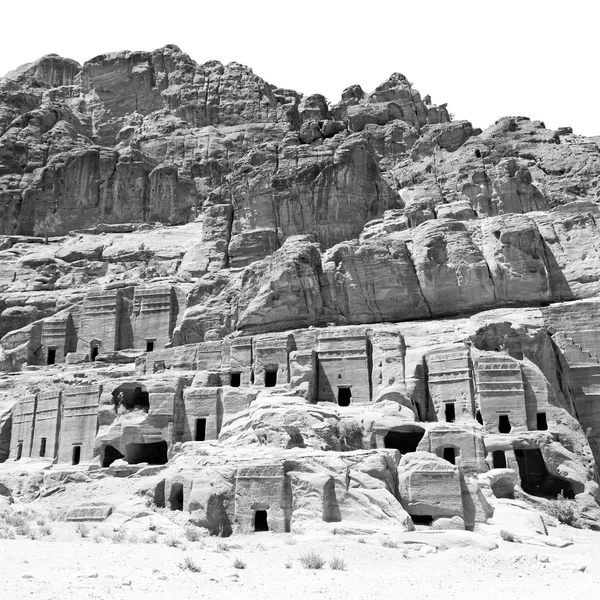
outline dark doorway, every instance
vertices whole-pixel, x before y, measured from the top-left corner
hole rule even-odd
[[[431,525],[433,521],[433,517],[430,515],[411,515],[412,520],[415,525],[429,526]]]
[[[352,395],[350,387],[338,387],[338,405],[342,407],[346,407],[350,405]]]
[[[19,441],[17,447],[17,455],[16,460],[20,460],[22,456],[23,446],[23,442],[21,441]]]
[[[48,349],[47,361],[47,365],[51,365],[55,364],[56,358],[56,349],[52,348]]]
[[[95,360],[99,353],[99,349],[97,346],[93,346],[90,353],[90,359],[92,362],[95,361]]]
[[[568,498],[574,498],[575,494],[573,489],[570,483],[557,478],[549,474],[546,468],[541,451],[538,449],[516,449],[515,454],[519,468],[519,472],[521,479],[521,486],[526,493],[537,496],[550,497],[555,498],[561,493]]]
[[[393,448],[399,450],[401,454],[405,454],[416,451],[419,443],[424,435],[424,431],[389,431],[384,439],[384,446],[387,448]]]
[[[477,422],[481,425],[483,425],[483,420],[480,409],[479,411],[478,409],[476,412],[476,418]]]
[[[116,460],[124,458],[122,454],[113,446],[109,444],[105,447],[104,454],[103,462],[102,467],[108,467]]]
[[[131,464],[138,464],[144,462],[151,464],[166,464],[168,460],[168,447],[166,441],[160,441],[162,442],[146,443],[135,443],[127,444],[126,449],[127,461]]]
[[[81,445],[75,445],[74,447],[73,445],[72,456],[72,465],[77,465],[80,463],[81,455]]]
[[[172,483],[171,490],[169,498],[169,503],[171,510],[176,510],[183,511],[184,499],[183,484],[179,483]]]
[[[197,418],[195,422],[195,441],[205,441],[206,437],[206,418]]]
[[[447,461],[454,465],[455,463],[455,449],[452,447],[447,447],[443,449],[443,459]]]
[[[145,412],[149,412],[149,394],[144,387],[133,384],[124,384],[115,389],[112,394],[116,412],[123,411],[141,410]]]
[[[506,434],[510,433],[511,429],[512,429],[508,415],[499,415],[498,429],[500,434]]]
[[[39,457],[45,457],[46,450],[47,438],[43,437],[42,439],[41,437],[40,446]]]
[[[152,352],[154,351],[154,347],[155,341],[153,340],[147,340],[146,343],[146,352]]]
[[[241,373],[237,372],[233,373],[231,373],[230,378],[230,386],[233,387],[240,387],[241,383]]]
[[[450,423],[455,422],[455,404],[453,403],[445,403],[445,418],[446,422]]]
[[[547,430],[548,428],[547,422],[546,413],[537,413],[537,429],[540,430]]]
[[[265,387],[275,387],[277,384],[277,369],[267,369],[264,373],[264,383]]]
[[[493,468],[507,468],[506,456],[504,451],[498,450],[493,452],[492,456],[493,460]]]
[[[267,510],[257,510],[255,513],[255,518],[254,531],[257,532],[265,531],[269,531],[267,516]]]

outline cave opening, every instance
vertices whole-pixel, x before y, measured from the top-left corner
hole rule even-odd
[[[510,423],[509,416],[505,414],[506,415],[499,415],[498,428],[499,433],[504,434],[509,434],[512,428]]]
[[[153,340],[146,340],[146,352],[153,352],[154,350],[155,341]]]
[[[429,526],[433,523],[433,516],[429,515],[411,515],[412,520],[414,524],[414,525]]]
[[[561,493],[564,497],[572,499],[576,496],[572,485],[568,482],[553,476],[548,473],[541,451],[538,449],[515,449],[515,455],[518,465],[522,490],[531,495],[552,498],[557,498]]]
[[[264,387],[275,387],[277,384],[277,368],[273,369],[265,369],[264,374]]]
[[[495,450],[492,455],[493,464],[493,468],[507,468],[507,464],[505,452],[501,450]]]
[[[352,395],[350,386],[342,386],[338,388],[338,405],[342,407],[346,407],[350,405]]]
[[[255,512],[254,527],[254,531],[257,532],[269,531],[267,515],[267,510],[256,510]]]
[[[104,455],[102,465],[104,467],[108,467],[116,460],[124,458],[123,454],[116,449],[115,447],[110,444],[107,444],[104,450]]]
[[[197,418],[195,422],[195,441],[198,441],[202,442],[206,440],[206,424],[207,418]]]
[[[449,402],[445,403],[445,420],[447,423],[451,423],[455,422],[456,415],[455,412],[455,403],[453,402]]]
[[[47,441],[47,437],[42,437],[40,443],[39,457],[41,458],[45,457]]]
[[[389,431],[384,438],[384,446],[387,448],[391,448],[399,450],[401,454],[405,454],[415,452],[424,435],[424,430],[411,430],[409,431]]]
[[[548,429],[546,413],[544,412],[539,412],[541,413],[537,413],[537,429],[540,430],[544,430],[544,431]]]
[[[454,465],[456,464],[456,453],[454,448],[452,447],[445,447],[443,450],[443,458],[447,461]]]
[[[171,510],[175,510],[182,511],[184,504],[184,498],[183,483],[173,483],[171,487],[169,498],[169,505]]]
[[[233,387],[240,387],[241,383],[241,373],[239,372],[232,372],[230,376],[230,386]]]
[[[54,348],[48,348],[47,363],[47,365],[54,365],[56,361],[56,349]]]
[[[77,465],[80,463],[81,457],[81,445],[75,445],[73,446],[72,455],[72,465]]]
[[[127,444],[126,449],[127,462],[131,464],[137,464],[145,462],[149,464],[158,465],[166,464],[168,460],[168,447],[166,441],[159,441],[161,442],[143,443],[133,443]]]

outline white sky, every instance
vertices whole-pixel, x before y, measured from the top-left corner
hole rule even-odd
[[[335,103],[344,88],[358,82],[368,93],[395,71],[403,73],[423,95],[430,94],[434,103],[445,103],[456,118],[470,120],[474,126],[485,128],[503,115],[522,115],[544,121],[548,127],[570,126],[581,135],[600,135],[600,78],[598,74],[598,30],[600,10],[599,0],[499,0],[387,0],[354,1],[324,0],[218,0],[104,1],[81,0],[4,2],[0,8],[0,74],[52,52],[81,62],[103,53],[124,50],[153,50],[172,42],[200,63],[213,59],[244,63],[270,83],[307,94],[320,92]]]

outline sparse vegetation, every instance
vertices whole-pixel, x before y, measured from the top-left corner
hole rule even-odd
[[[89,537],[90,531],[90,529],[88,525],[84,522],[79,522],[76,527],[76,531],[79,536],[83,538],[85,538]]]
[[[342,419],[338,426],[339,438],[341,443],[348,449],[358,449],[362,448],[363,442],[363,430],[360,424],[354,419]]]
[[[293,565],[293,563],[292,561],[288,559],[284,565],[286,569],[291,569]]]
[[[561,523],[576,528],[583,528],[581,517],[581,512],[575,500],[567,499],[561,491],[556,500],[549,501],[547,512]]]
[[[195,562],[191,557],[187,556],[182,562],[178,564],[180,569],[189,571],[195,573],[201,573],[202,571],[201,567],[197,564]]]
[[[185,528],[185,535],[187,540],[191,542],[196,542],[201,541],[204,536],[202,529],[194,525],[187,525]]]
[[[114,544],[115,542],[115,544],[124,542],[126,536],[124,532],[120,531],[115,531],[112,535],[111,539]]]
[[[296,538],[294,537],[286,537],[284,541],[286,545],[295,545],[297,542]]]
[[[333,557],[329,562],[330,568],[333,570],[340,570],[344,571],[347,570],[347,564],[345,560],[341,557]]]
[[[515,537],[513,533],[507,530],[501,530],[500,533],[501,538],[505,541],[513,543],[518,543],[518,541],[516,537]]]
[[[399,545],[388,537],[386,536],[385,536],[381,538],[381,544],[383,547],[392,548],[398,548]]]
[[[234,568],[239,569],[246,569],[246,563],[242,560],[240,558],[236,557],[234,560],[233,565]]]
[[[62,217],[55,213],[47,215],[43,220],[36,223],[34,227],[34,235],[44,237],[46,245],[48,242],[48,238],[52,235],[54,235],[61,230],[64,224]]]
[[[314,550],[310,550],[303,554],[299,557],[300,562],[305,569],[314,570],[318,570],[322,569],[326,562],[324,558]]]
[[[164,542],[166,546],[180,548],[185,550],[186,547],[184,543],[181,539],[174,535],[169,535],[171,536],[166,537]]]

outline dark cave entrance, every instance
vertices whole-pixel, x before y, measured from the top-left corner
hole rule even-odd
[[[77,465],[80,463],[81,455],[81,445],[75,445],[73,446],[72,455],[72,465]]]
[[[206,418],[197,418],[195,424],[195,441],[199,441],[201,442],[206,440]]]
[[[418,446],[424,435],[424,430],[413,430],[401,431],[389,431],[384,438],[384,446],[387,448],[391,448],[399,450],[401,454],[405,454],[416,451]]]
[[[530,495],[554,498],[561,494],[570,499],[575,498],[575,493],[571,484],[549,474],[546,468],[542,454],[539,449],[515,449],[515,455],[518,465],[522,489]]]
[[[144,386],[136,383],[126,383],[118,387],[112,392],[113,400],[116,412],[125,411],[140,410],[148,413],[150,405],[149,399],[149,395]]]
[[[338,405],[342,407],[346,407],[350,405],[352,395],[350,386],[338,387]]]
[[[137,464],[145,462],[149,464],[158,465],[166,464],[168,460],[168,447],[166,441],[159,441],[161,442],[147,443],[133,443],[127,444],[126,449],[127,461],[131,464]]]
[[[47,365],[54,365],[56,360],[56,349],[54,348],[49,348],[48,350],[47,361]]]
[[[433,517],[430,515],[411,515],[412,520],[415,525],[428,526],[430,526],[433,522]]]
[[[451,423],[455,422],[456,417],[455,410],[455,403],[453,402],[447,402],[449,403],[445,403],[445,418],[446,422]]]
[[[510,433],[511,429],[512,429],[508,415],[499,415],[498,428],[499,433],[503,434],[507,434]]]
[[[230,386],[233,387],[240,387],[241,383],[241,373],[239,372],[235,372],[230,374]]]
[[[171,490],[169,498],[169,505],[172,510],[177,510],[182,511],[184,504],[184,498],[183,483],[172,483]]]
[[[265,369],[264,374],[264,387],[275,387],[277,384],[277,374],[278,370],[276,369]]]
[[[493,451],[492,457],[493,461],[493,468],[507,468],[507,464],[505,452],[501,450]]]
[[[443,458],[447,461],[454,465],[456,464],[456,453],[454,448],[452,447],[447,447],[443,449]]]
[[[102,466],[104,467],[108,467],[116,460],[124,458],[123,454],[122,454],[112,445],[108,444],[105,448]]]
[[[256,510],[255,514],[254,525],[254,531],[257,532],[269,531],[267,515],[267,510]]]
[[[547,413],[541,412],[543,413],[537,413],[537,428],[538,430],[542,430],[544,431],[548,429],[546,414]]]

